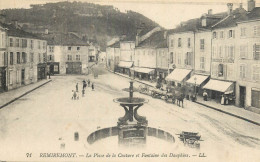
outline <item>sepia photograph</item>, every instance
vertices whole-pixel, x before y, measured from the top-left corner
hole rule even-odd
[[[0,0],[0,161],[57,161],[122,162],[127,161],[154,162],[183,162],[187,161],[198,162],[260,162],[260,0],[60,0]]]

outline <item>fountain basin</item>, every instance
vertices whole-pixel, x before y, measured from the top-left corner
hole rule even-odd
[[[131,98],[127,97],[122,97],[124,98],[117,98],[113,100],[114,102],[119,103],[121,104],[119,105],[138,105],[146,103],[148,103],[149,100],[143,98],[135,97]]]

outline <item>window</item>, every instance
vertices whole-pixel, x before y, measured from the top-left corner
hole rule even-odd
[[[190,39],[191,40],[192,39],[188,38],[187,43],[188,41],[188,47],[192,46],[191,45]]]
[[[26,39],[22,39],[22,48],[27,48],[27,40]]]
[[[10,52],[10,65],[13,65],[13,61],[14,57],[13,56],[13,52]]]
[[[26,56],[26,53],[24,52],[22,52],[22,63],[26,63],[27,62],[26,58],[27,60]]]
[[[245,77],[245,66],[246,65],[242,64],[240,66],[240,79],[244,79]]]
[[[181,39],[182,38],[178,38],[178,47],[181,47],[182,46],[181,42],[182,44]]]
[[[48,58],[50,62],[52,59],[52,55],[51,56],[50,54]]]
[[[39,40],[38,43],[38,49],[41,49],[41,45]]]
[[[78,52],[80,49],[80,47],[77,47]]]
[[[17,64],[20,64],[20,52],[17,52]]]
[[[254,26],[254,36],[260,36],[260,25],[258,26]]]
[[[219,52],[218,50],[219,54],[219,58],[223,58],[223,50],[222,46],[219,46]]]
[[[72,60],[72,55],[67,55],[67,60],[70,61]]]
[[[223,72],[224,70],[223,67],[224,69],[223,65],[224,64],[219,64],[218,67],[218,77],[223,77]]]
[[[46,63],[47,61],[47,54],[45,53],[43,53],[43,62]]]
[[[204,69],[205,67],[205,58],[204,57],[200,57],[200,69]]]
[[[260,44],[255,44],[253,47],[253,55],[255,60],[260,60]]]
[[[173,47],[174,47],[174,41],[175,40],[171,39],[170,46]]]
[[[173,52],[171,52],[170,55],[170,62],[172,65],[173,61]]]
[[[71,47],[68,47],[68,50],[71,50]]]
[[[253,68],[253,80],[258,81],[260,81],[260,66],[258,65],[254,65]]]
[[[185,63],[187,65],[191,65],[192,59],[192,53],[191,52],[187,52],[186,54]]]
[[[220,31],[220,38],[224,38],[224,31]]]
[[[241,29],[241,35],[240,36],[242,37],[246,36],[246,29],[247,28],[243,27]]]
[[[229,46],[228,49],[228,58],[234,58],[234,46]]]
[[[30,62],[34,62],[34,54],[32,53],[30,53]]]
[[[204,51],[205,46],[204,48],[205,45],[204,42],[205,44],[204,39],[200,39],[200,47],[201,51]]]
[[[240,58],[247,58],[247,52],[248,48],[247,45],[240,45]]]
[[[34,41],[32,39],[30,42],[30,48],[33,49],[34,47]]]
[[[13,47],[13,38],[9,38],[9,46],[12,47]]]
[[[53,46],[49,46],[49,52],[54,52],[54,47]]]
[[[235,31],[233,30],[229,30],[228,33],[228,38],[234,38],[235,36]]]
[[[19,42],[20,40],[19,39],[15,39],[15,47],[19,47]]]
[[[76,55],[76,60],[79,61],[80,59],[80,55]]]
[[[41,54],[39,52],[38,57],[38,62],[41,63]]]
[[[43,49],[47,48],[46,47],[46,43],[47,42],[43,41]]]
[[[213,32],[213,39],[216,39],[217,37],[217,32]]]

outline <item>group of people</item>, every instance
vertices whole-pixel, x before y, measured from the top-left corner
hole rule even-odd
[[[94,82],[91,83],[89,79],[88,80],[87,82],[85,79],[82,81],[82,97],[86,96],[85,95],[85,90],[86,88],[91,86],[93,92],[94,90]],[[79,93],[78,95],[79,91],[79,86],[78,88],[79,84],[77,82],[76,84],[76,90],[72,90],[73,94],[72,95],[72,99],[74,100],[78,100],[79,98]]]

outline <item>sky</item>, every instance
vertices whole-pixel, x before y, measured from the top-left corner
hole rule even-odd
[[[49,2],[68,1],[72,2],[75,1],[90,2],[103,5],[112,5],[117,8],[122,12],[126,12],[126,10],[131,10],[142,14],[147,17],[156,22],[163,27],[167,29],[172,29],[182,21],[185,21],[191,19],[200,17],[203,14],[208,12],[208,9],[213,9],[213,14],[216,13],[223,12],[227,11],[227,3],[233,3],[233,9],[239,7],[239,3],[243,2],[242,3],[244,8],[247,10],[247,0],[181,0],[123,0],[0,0],[0,9],[11,8],[29,8],[31,4],[44,4]],[[256,6],[260,8],[260,0],[256,0]]]

